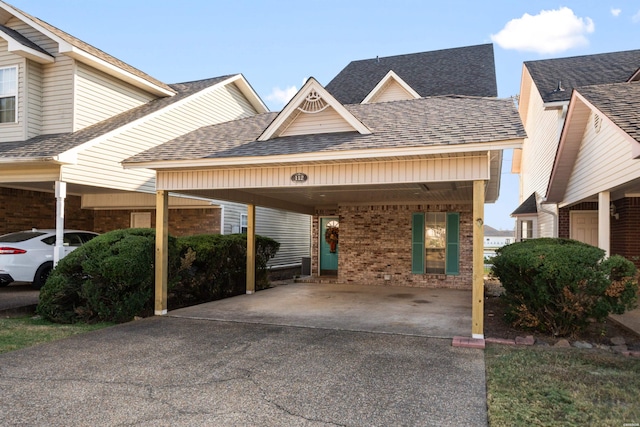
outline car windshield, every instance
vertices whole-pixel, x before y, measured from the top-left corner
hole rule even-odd
[[[36,231],[24,231],[22,232],[16,232],[7,234],[0,236],[0,242],[9,243],[16,243],[25,241],[45,234],[47,233]]]

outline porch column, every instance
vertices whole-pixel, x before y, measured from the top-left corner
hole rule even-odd
[[[54,251],[53,265],[55,267],[64,256],[64,216],[66,192],[66,182],[60,181],[55,181],[56,212],[56,237]]]
[[[600,192],[598,195],[598,247],[605,250],[605,257],[610,257],[610,220],[611,216],[610,211],[610,192]]]
[[[246,268],[246,294],[252,294],[255,292],[255,277],[256,259],[255,261],[256,251],[255,226],[255,205],[248,205],[247,226],[247,261]]]
[[[484,227],[485,180],[476,180],[473,184],[473,250],[472,291],[472,338],[484,339],[483,326],[484,296]]]
[[[168,272],[168,191],[158,190],[156,193],[156,241],[155,264],[155,292],[154,315],[167,315],[167,294]]]

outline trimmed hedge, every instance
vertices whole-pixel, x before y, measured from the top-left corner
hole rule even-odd
[[[37,313],[51,321],[59,323],[92,322],[106,321],[125,322],[137,316],[146,316],[152,314],[154,297],[155,229],[127,229],[109,232],[95,238],[66,256],[52,272],[41,292]],[[179,238],[169,237],[169,303],[171,308],[204,302],[244,293],[246,276],[246,235],[202,235]],[[257,290],[268,286],[266,264],[277,252],[280,244],[266,237],[257,237]]]
[[[591,320],[602,321],[611,313],[620,314],[636,305],[638,287],[637,272],[633,263],[618,255],[604,259],[605,252],[601,249],[570,239],[539,238],[527,240],[502,247],[496,251],[497,255],[492,260],[492,272],[501,282],[505,290],[503,297],[507,303],[507,320],[517,327],[548,332],[558,336],[564,336],[580,330],[587,326]]]

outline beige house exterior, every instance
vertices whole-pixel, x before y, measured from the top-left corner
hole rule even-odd
[[[215,198],[249,204],[249,255],[253,243],[254,219],[251,213],[254,205],[313,215],[312,276],[319,278],[331,277],[339,283],[459,288],[471,290],[473,305],[472,337],[483,338],[483,242],[484,204],[495,201],[498,196],[503,149],[520,147],[525,134],[512,101],[490,97],[466,96],[417,96],[417,91],[404,89],[401,73],[381,72],[386,81],[376,82],[359,104],[343,104],[326,88],[311,77],[281,112],[260,114],[232,122],[206,127],[126,160],[125,169],[147,168],[156,170],[158,226],[161,231],[171,215],[166,209],[168,192]],[[158,232],[156,272],[156,314],[166,313],[167,239]],[[255,290],[254,278],[248,274],[247,294]],[[254,271],[255,260],[248,256],[247,272]]]
[[[60,236],[64,227],[102,232],[118,228],[155,226],[156,173],[149,169],[125,170],[120,163],[127,158],[205,126],[267,112],[267,108],[242,75],[236,74],[177,84],[166,84],[45,22],[4,2],[0,2],[0,77],[4,90],[0,117],[0,234],[32,228],[57,228]],[[247,213],[246,205],[174,194],[169,197],[169,207],[172,211],[171,233],[175,235],[241,232]],[[258,231],[282,242],[282,250],[272,264],[279,266],[299,266],[301,257],[309,255],[310,216],[260,209]]]

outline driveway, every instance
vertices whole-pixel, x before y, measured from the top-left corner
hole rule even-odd
[[[452,347],[451,340],[411,334],[361,332],[310,324],[291,326],[253,323],[237,318],[218,320],[179,317],[173,311],[170,316],[156,317],[132,322],[54,342],[0,355],[0,416],[4,425],[46,426],[157,426],[209,425],[214,426],[487,426],[484,358],[481,350]],[[226,311],[241,313],[246,300],[256,301],[260,294],[269,295],[268,291],[254,295],[233,298],[223,302],[237,307]],[[395,294],[413,294],[408,290],[393,288]],[[401,301],[412,301],[406,296],[391,297]],[[430,304],[413,302],[420,307]]]
[[[299,283],[280,286],[250,295],[245,295],[172,311],[168,315],[188,318],[231,321],[267,324],[410,335],[445,338],[457,336],[471,336],[471,291],[462,290],[327,284],[309,284]]]

